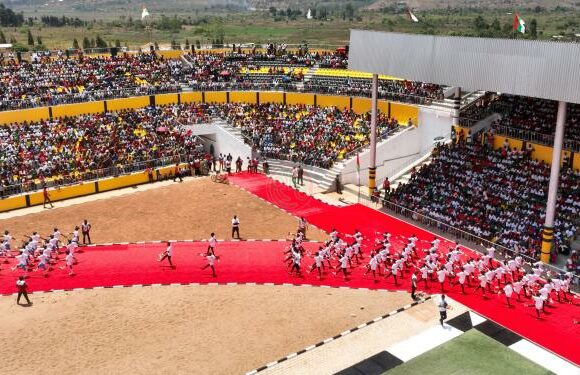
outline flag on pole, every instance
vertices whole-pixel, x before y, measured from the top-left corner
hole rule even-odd
[[[360,187],[360,160],[358,152],[356,158],[357,176],[358,184]]]
[[[419,22],[418,18],[413,14],[410,8],[407,9],[408,13],[409,16],[412,21],[417,23],[418,22]]]
[[[141,19],[142,17],[142,21],[145,17],[149,17],[150,15],[146,7],[143,7],[142,14]]]
[[[526,26],[524,20],[520,17],[518,13],[514,14],[513,29],[515,31],[521,32],[519,33],[525,34],[526,28]]]

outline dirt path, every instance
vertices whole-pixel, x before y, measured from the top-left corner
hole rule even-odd
[[[33,295],[34,306],[29,308],[17,306],[11,297],[0,297],[0,342],[3,360],[2,374],[129,374],[169,374],[184,373],[207,374],[238,374],[246,372],[393,310],[410,302],[407,293],[283,286],[168,286],[155,287],[80,291]]]
[[[231,218],[236,214],[241,220],[241,234],[243,238],[260,239],[280,239],[288,237],[288,232],[295,232],[297,225],[297,219],[243,191],[233,186],[212,183],[207,177],[145,191],[141,191],[113,198],[88,202],[67,207],[63,207],[0,221],[0,230],[9,229],[17,239],[36,230],[46,236],[57,226],[63,233],[69,233],[86,218],[94,225],[91,234],[93,242],[99,243],[161,240],[200,239],[209,238],[209,234],[214,231],[219,239],[229,239],[231,234]],[[325,240],[328,236],[313,227],[309,229],[309,238],[316,240]]]

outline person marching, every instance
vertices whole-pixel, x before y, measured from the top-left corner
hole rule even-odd
[[[17,298],[17,304],[20,305],[20,297],[24,297],[27,302],[28,305],[31,305],[33,303],[29,300],[28,295],[28,287],[24,277],[22,274],[16,282],[17,287],[18,291]]]
[[[83,238],[83,245],[87,244],[86,240],[87,241],[88,239],[88,244],[91,244],[90,231],[92,227],[90,223],[89,223],[86,218],[81,225],[81,230]]]
[[[232,219],[232,239],[234,238],[234,234],[236,234],[237,239],[240,239],[240,235],[239,231],[240,221],[235,214]]]
[[[201,270],[205,270],[206,268],[210,267],[212,271],[212,277],[217,277],[217,275],[215,271],[215,267],[214,265],[217,258],[215,254],[212,250],[211,254],[209,251],[206,255],[207,264],[205,266],[201,268]]]
[[[323,246],[320,246],[319,251],[317,251],[314,257],[314,261],[310,268],[309,273],[313,271],[315,267],[316,268],[318,272],[318,279],[322,279],[322,270],[324,258],[323,254],[321,253],[322,247]]]
[[[514,291],[514,289],[511,282],[508,282],[504,287],[503,289],[505,294],[508,307],[511,307],[510,299]]]
[[[214,254],[215,256],[215,249],[217,244],[217,240],[215,236],[215,233],[212,232],[210,235],[210,238],[208,242],[207,254]]]
[[[159,260],[157,261],[161,262],[166,259],[167,259],[169,263],[171,268],[174,268],[174,265],[172,263],[172,246],[170,242],[167,242],[167,247],[164,253],[160,255]]]
[[[60,269],[63,269],[68,268],[69,272],[69,276],[73,276],[75,274],[73,270],[74,261],[74,257],[73,253],[68,250],[66,252],[65,262],[65,266],[60,267]]]

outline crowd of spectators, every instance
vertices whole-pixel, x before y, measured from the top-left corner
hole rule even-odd
[[[86,173],[113,167],[121,169],[135,165],[140,169],[145,169],[145,163],[152,160],[175,157],[186,154],[191,155],[197,151],[196,139],[184,125],[210,121],[210,115],[206,104],[183,104],[164,107],[151,107],[114,113],[94,114],[0,127],[0,185],[4,186],[4,191],[8,191],[8,186],[52,179],[56,179],[64,183],[83,179]]]
[[[502,115],[502,118],[493,123],[492,127],[497,130],[503,132],[510,131],[509,135],[524,139],[542,141],[541,135],[553,136],[555,132],[557,111],[557,102],[549,100],[528,97],[507,95],[501,95],[499,99],[491,106],[494,111]],[[572,141],[580,142],[580,105],[574,104],[568,104],[567,119],[565,127],[565,140]],[[551,141],[550,137],[547,142]]]
[[[299,68],[322,67],[346,69],[348,60],[347,52],[288,52],[278,49],[268,52],[256,51],[250,52],[234,51],[217,53],[199,52],[183,54],[183,59],[165,59],[160,53],[120,53],[114,57],[105,55],[84,55],[80,52],[69,54],[57,53],[35,54],[20,59],[13,54],[0,55],[0,110],[14,109],[90,101],[122,97],[180,91],[184,85],[195,89],[210,90],[236,89],[241,90],[261,90],[282,89],[290,91],[300,90],[336,94],[370,96],[370,79],[345,79],[332,83],[322,81],[316,76],[309,82],[304,80],[304,71]],[[443,98],[441,86],[418,82],[389,80],[380,80],[380,98],[414,103]],[[267,68],[265,73],[255,74],[262,68]]]
[[[86,179],[86,174],[113,167],[125,171],[145,169],[149,161],[193,154],[199,150],[188,125],[199,123],[210,123],[213,117],[222,117],[241,129],[242,133],[263,156],[295,160],[307,164],[329,168],[336,159],[368,143],[370,114],[359,115],[349,110],[298,105],[292,106],[269,104],[254,105],[242,104],[183,104],[177,105],[150,107],[113,113],[94,114],[0,127],[0,184],[5,192],[9,191],[9,186],[37,183],[50,179],[66,183]],[[380,114],[378,121],[378,130],[382,136],[398,126],[397,122]]]
[[[360,115],[348,110],[341,110],[334,107],[320,107],[299,105],[289,106],[274,104],[251,105],[247,104],[224,105],[221,115],[225,117],[235,126],[241,128],[242,132],[264,156],[295,161],[324,168],[330,168],[337,159],[342,158],[348,153],[368,144],[370,131],[370,113]],[[397,120],[387,118],[384,114],[379,114],[377,121],[377,128],[380,135],[384,135],[398,127]]]
[[[166,59],[155,54],[141,54],[110,57],[90,57],[79,54],[69,58],[62,54],[55,56],[46,55],[35,56],[28,61],[10,57],[0,62],[0,110],[105,99],[115,97],[152,94],[164,92],[176,92],[180,90],[180,81],[186,73],[180,61]]]
[[[494,150],[489,143],[476,141],[438,146],[434,151],[432,162],[423,166],[413,174],[409,183],[400,185],[387,196],[386,200],[470,233],[533,257],[537,257],[540,246],[541,232],[545,217],[545,208],[550,175],[550,166],[543,162],[531,159],[529,150],[518,150],[507,147]],[[580,220],[580,171],[564,168],[561,175],[555,224],[555,237],[557,248],[562,248],[575,236]]]

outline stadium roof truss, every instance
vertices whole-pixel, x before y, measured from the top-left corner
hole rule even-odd
[[[349,69],[378,74],[386,74],[416,81],[439,83],[468,88],[562,101],[573,103],[580,103],[580,44],[516,39],[499,39],[419,35],[357,30],[351,30],[350,38]]]

